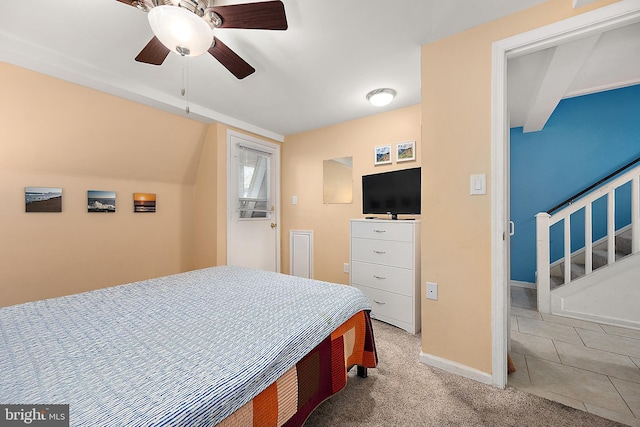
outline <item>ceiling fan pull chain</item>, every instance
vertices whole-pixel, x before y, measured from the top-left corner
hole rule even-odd
[[[181,94],[184,98],[186,93],[186,114],[190,113],[189,103],[188,88],[188,69],[187,58],[188,57],[184,56],[182,57],[183,61],[182,85]]]
[[[181,96],[183,96],[184,97],[186,92],[185,85],[185,69],[186,65],[185,61],[186,59],[183,55],[182,58],[182,62],[183,60],[182,67],[182,79]]]

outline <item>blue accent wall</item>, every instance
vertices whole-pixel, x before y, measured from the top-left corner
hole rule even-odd
[[[632,161],[640,156],[640,84],[624,88],[562,100],[543,129],[537,132],[523,133],[523,128],[512,128],[510,132],[510,199],[511,219],[515,224],[515,235],[511,237],[511,278],[518,281],[535,282],[536,259],[535,216],[538,212],[546,211]],[[631,196],[630,184],[616,191],[616,229],[629,224],[630,215],[625,207],[629,205]],[[594,225],[593,229],[594,241],[606,235],[606,208],[607,202],[606,197],[597,201],[593,209]],[[572,215],[572,251],[584,247],[584,212]],[[564,252],[562,227],[551,227],[551,261],[561,257]]]

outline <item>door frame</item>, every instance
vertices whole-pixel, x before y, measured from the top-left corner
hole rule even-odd
[[[276,242],[276,272],[281,272],[281,243],[280,220],[280,177],[281,173],[280,152],[280,144],[275,143],[261,139],[255,137],[235,130],[227,129],[226,137],[227,141],[226,189],[227,195],[227,224],[229,224],[233,219],[231,214],[235,208],[235,197],[236,189],[230,188],[231,183],[232,163],[232,137],[240,138],[255,144],[260,145],[272,152],[272,167],[275,168],[275,190],[272,201],[275,207],[275,214],[271,219],[277,226],[275,234]],[[226,250],[228,259],[230,237],[229,234],[229,228],[227,225],[226,232]]]
[[[622,0],[616,3],[493,43],[492,50],[492,186],[492,355],[492,380],[494,387],[505,388],[507,383],[507,353],[509,332],[508,328],[509,296],[509,216],[509,120],[507,100],[507,59],[534,52],[580,38],[640,21],[640,0]]]

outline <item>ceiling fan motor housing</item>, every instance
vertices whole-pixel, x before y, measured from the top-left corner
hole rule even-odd
[[[217,28],[222,25],[222,18],[212,10],[213,5],[213,1],[189,0],[164,0],[165,3],[184,8],[194,13],[205,20],[211,27]]]
[[[147,12],[151,9],[158,6],[174,6],[183,8],[201,17],[208,15],[208,11],[213,5],[213,1],[191,0],[132,0],[131,4],[141,10]]]
[[[184,8],[192,12],[201,17],[205,16],[205,12],[209,5],[209,1],[193,0],[164,0],[164,3],[168,5],[172,5]]]

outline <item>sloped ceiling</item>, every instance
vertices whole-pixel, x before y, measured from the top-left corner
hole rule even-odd
[[[210,126],[202,123],[80,86],[5,63],[0,63],[0,121],[0,171],[6,172],[10,170],[69,176],[85,176],[90,183],[95,177],[154,182],[192,184],[195,180],[202,151]]]
[[[526,55],[508,60],[508,103],[511,127],[523,127],[523,132],[541,131],[561,99],[629,86],[640,83],[640,22],[584,38]]]

